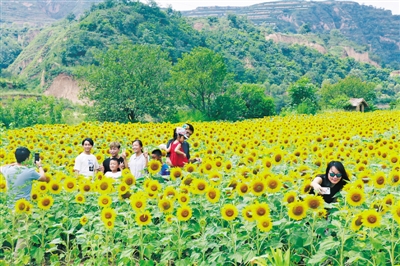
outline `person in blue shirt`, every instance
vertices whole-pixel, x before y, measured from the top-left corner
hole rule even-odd
[[[156,149],[152,151],[151,157],[153,160],[157,160],[161,162],[162,166],[160,172],[158,173],[162,176],[168,176],[170,175],[169,166],[165,163],[163,163],[162,158],[162,153],[160,149]]]

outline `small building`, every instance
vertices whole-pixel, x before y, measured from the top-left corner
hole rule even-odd
[[[364,112],[365,108],[369,107],[368,106],[368,105],[364,99],[365,98],[350,98],[349,102],[350,104],[350,110]]]

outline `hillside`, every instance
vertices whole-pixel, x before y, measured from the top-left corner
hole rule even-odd
[[[247,16],[248,19],[259,25],[263,25],[281,33],[305,33],[309,32],[324,35],[329,34],[333,30],[339,30],[347,38],[364,47],[364,52],[369,52],[371,59],[384,67],[390,67],[396,69],[400,69],[400,36],[399,32],[400,24],[400,15],[392,15],[390,11],[375,8],[371,6],[359,5],[358,3],[347,1],[321,1],[317,2],[305,1],[278,1],[276,2],[270,2],[244,7],[203,7],[190,11],[181,12],[183,15],[189,17],[217,17],[228,16],[232,14]]]
[[[25,79],[30,90],[60,97],[68,97],[74,101],[78,101],[79,85],[74,78],[75,71],[81,66],[97,64],[94,55],[126,42],[158,46],[169,54],[169,60],[174,64],[186,53],[197,47],[206,47],[222,55],[232,81],[239,83],[263,84],[268,94],[274,97],[280,97],[285,94],[288,86],[305,76],[319,87],[326,81],[334,83],[350,74],[358,76],[365,81],[380,84],[381,93],[394,98],[396,82],[389,77],[391,69],[377,67],[373,60],[366,64],[343,55],[344,48],[347,54],[362,54],[362,48],[345,39],[338,31],[333,30],[326,36],[309,33],[305,35],[287,35],[295,41],[291,43],[276,42],[271,36],[279,36],[269,28],[254,24],[245,18],[231,14],[227,17],[185,18],[178,12],[171,10],[162,10],[156,6],[150,6],[137,2],[109,2],[109,6],[100,3],[78,19],[65,19],[32,34],[24,33],[26,37],[31,36],[24,49],[6,70],[6,72]],[[318,51],[317,44],[327,51]],[[277,105],[284,105],[284,96]],[[341,48],[341,44],[349,45]],[[302,37],[303,45],[299,44]],[[306,43],[306,39],[311,43]]]
[[[77,16],[81,15],[85,10],[89,10],[92,4],[103,2],[102,0],[88,0],[90,1],[82,0],[69,1],[59,0],[50,0],[46,1],[42,0],[33,0],[29,1],[0,1],[1,9],[1,16],[0,23],[11,24],[13,23],[22,25],[26,23],[35,26],[43,26],[64,18],[71,13]]]

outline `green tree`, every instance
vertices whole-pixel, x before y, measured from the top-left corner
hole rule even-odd
[[[275,114],[275,104],[273,98],[269,97],[265,95],[264,87],[256,84],[243,84],[240,88],[240,94],[245,103],[246,109],[244,116],[246,118],[261,118],[265,116],[270,116]]]
[[[81,96],[94,103],[89,109],[89,114],[94,118],[101,121],[119,121],[123,122],[144,120],[145,115],[149,115],[159,120],[163,119],[173,107],[169,101],[171,94],[169,90],[165,87],[165,81],[168,80],[171,64],[168,60],[167,53],[163,52],[159,46],[143,45],[134,45],[126,43],[116,49],[112,48],[104,53],[99,53],[95,58],[99,63],[81,68],[78,72],[78,76],[86,82]]]
[[[288,91],[288,93],[290,97],[290,105],[294,106],[300,104],[307,99],[313,103],[313,104],[317,104],[316,93],[316,86],[310,82],[310,81],[307,77],[303,77],[297,81],[289,86]]]
[[[171,74],[171,85],[175,87],[181,97],[182,102],[190,107],[203,112],[207,117],[212,117],[212,108],[211,107],[215,98],[224,92],[224,85],[223,83],[227,73],[226,67],[222,56],[207,48],[197,47],[190,52],[183,55],[172,69]]]
[[[341,108],[342,103],[344,98],[347,98],[348,101],[350,97],[351,98],[364,98],[367,102],[372,103],[376,99],[375,84],[371,82],[363,82],[360,78],[355,76],[350,75],[345,78],[341,80],[334,84],[330,84],[329,82],[323,84],[321,89],[319,93],[321,97],[321,103],[328,106],[328,107]],[[337,101],[338,97],[342,100]],[[339,105],[337,104],[339,101]]]

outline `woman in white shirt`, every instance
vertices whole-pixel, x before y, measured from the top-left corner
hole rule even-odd
[[[147,167],[148,163],[148,154],[147,152],[143,152],[143,146],[141,141],[137,139],[133,141],[132,146],[133,151],[133,155],[130,157],[129,162],[127,162],[126,155],[124,151],[121,155],[124,159],[124,165],[127,165],[131,172],[134,176],[137,179],[141,179],[145,173],[144,174],[144,169]]]

